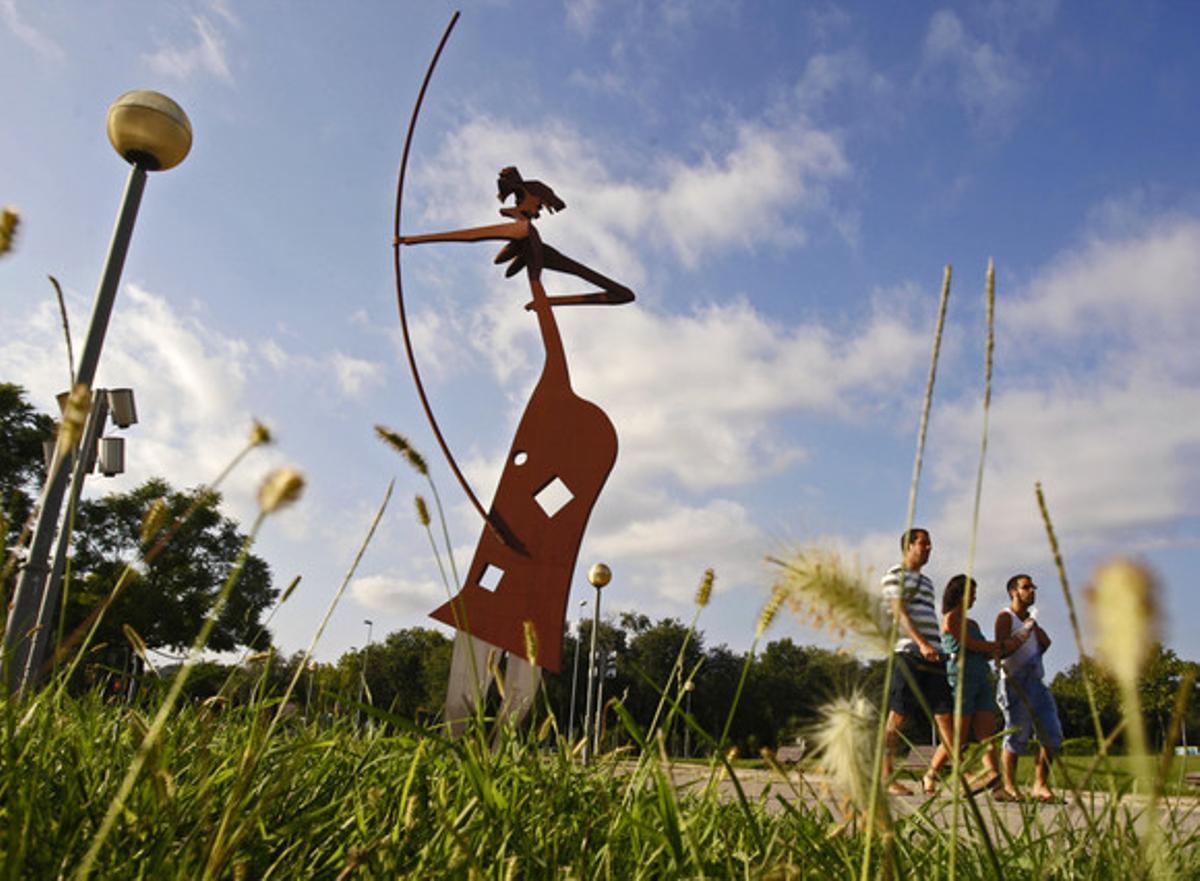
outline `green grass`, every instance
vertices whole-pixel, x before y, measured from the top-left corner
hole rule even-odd
[[[98,856],[92,878],[466,878],[845,877],[859,871],[862,834],[822,808],[803,807],[782,785],[762,803],[718,797],[713,790],[678,793],[652,754],[633,762],[580,767],[560,748],[548,751],[511,732],[494,752],[481,734],[450,742],[435,729],[357,732],[347,723],[324,728],[294,724],[276,729],[253,763],[246,757],[259,741],[272,708],[256,704],[219,715],[185,704],[175,713]],[[132,709],[87,698],[42,694],[23,728],[7,703],[0,797],[0,861],[5,879],[71,877],[91,843],[135,754],[153,708]],[[1123,878],[1138,876],[1140,851],[1121,812],[1105,808],[1093,818],[1097,832],[1044,829],[1036,810],[1016,836],[996,843],[1000,865],[1020,877]],[[895,822],[893,850],[899,877],[945,878],[950,838],[941,822],[924,811]],[[958,838],[957,878],[996,877],[970,819],[964,817]],[[1200,842],[1181,832],[1170,850],[1180,878],[1200,874]]]

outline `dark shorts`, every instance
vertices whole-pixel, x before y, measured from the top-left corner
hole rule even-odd
[[[944,662],[931,663],[916,655],[895,653],[895,669],[890,690],[888,705],[890,710],[906,717],[926,714],[920,699],[913,690],[912,684],[916,685],[931,713],[936,716],[952,714],[954,710],[953,697],[948,684]]]

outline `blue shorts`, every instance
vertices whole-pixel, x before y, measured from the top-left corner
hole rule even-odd
[[[1036,676],[1023,676],[1018,673],[1002,679],[997,696],[1004,715],[1006,728],[1016,729],[1005,735],[1003,742],[1005,750],[1018,755],[1025,754],[1028,750],[1030,738],[1035,733],[1040,744],[1052,752],[1057,751],[1061,747],[1063,736],[1054,698],[1042,679]]]
[[[964,717],[970,716],[978,712],[997,712],[997,706],[995,695],[995,688],[986,669],[979,671],[970,670],[969,666],[963,684],[962,713]],[[957,676],[953,674],[948,674],[948,681],[952,694],[956,687]]]

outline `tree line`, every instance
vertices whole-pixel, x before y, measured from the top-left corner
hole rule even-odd
[[[200,489],[178,490],[155,478],[130,491],[83,502],[72,515],[71,562],[64,591],[65,613],[55,637],[66,650],[95,625],[87,663],[80,666],[76,689],[98,688],[128,699],[131,677],[168,676],[176,655],[190,645],[245,540],[236,523],[219,512],[219,495]],[[708,645],[704,634],[671,617],[653,621],[642,613],[626,612],[601,622],[597,636],[605,700],[616,699],[643,729],[655,717],[663,688],[681,699],[703,731],[716,735],[728,727],[729,741],[744,754],[791,744],[816,722],[821,706],[832,697],[859,689],[879,705],[884,664],[783,639],[769,642],[752,656],[723,644]],[[369,647],[348,652],[334,662],[314,663],[302,672],[291,698],[298,713],[316,718],[359,712],[364,704],[410,721],[437,721],[450,666],[451,641],[442,630],[414,627],[395,631]],[[222,612],[209,644],[210,649],[258,652],[242,665],[203,664],[190,681],[189,693],[196,701],[216,697],[234,704],[254,694],[282,695],[303,657],[275,651],[264,617],[279,595],[266,561],[250,554],[232,600]],[[0,383],[0,526],[10,562],[45,475],[41,443],[53,433],[53,421],[29,405],[20,386]],[[1144,672],[1141,691],[1151,739],[1157,748],[1168,740],[1181,685],[1190,683],[1178,729],[1188,743],[1200,740],[1199,666],[1159,644]],[[1112,732],[1121,717],[1114,684],[1087,656],[1052,679],[1065,737],[1095,743],[1095,727],[1084,686],[1085,674],[1092,684],[1102,730]],[[564,633],[562,672],[546,675],[533,721],[554,715],[559,731],[583,733],[591,621]],[[188,517],[150,563],[144,563],[149,511],[169,523]],[[704,752],[706,743],[674,727],[670,749]],[[614,745],[626,737],[614,713],[603,714],[605,737]],[[916,719],[906,734],[915,742],[929,742],[929,723]],[[147,672],[134,646],[139,640],[162,669]],[[111,590],[129,565],[135,574],[115,598]],[[15,566],[5,565],[5,602],[15,581]],[[695,687],[687,694],[678,688],[689,675]]]

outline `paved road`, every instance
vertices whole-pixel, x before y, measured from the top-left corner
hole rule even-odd
[[[1068,793],[1068,800],[1063,804],[1001,803],[984,794],[975,799],[992,833],[1000,824],[1016,835],[1031,821],[1041,832],[1065,828],[1083,829],[1089,825],[1089,818],[1099,818],[1108,809],[1110,798],[1107,793],[1086,793],[1078,799]],[[820,776],[792,771],[784,777],[774,771],[737,769],[738,780],[748,800],[762,804],[767,811],[784,811],[783,802],[828,808],[836,817],[842,817],[844,797],[831,787],[828,780]],[[921,810],[933,826],[947,829],[952,819],[953,804],[949,788],[944,786],[932,798],[921,795],[890,797],[892,809],[897,816],[908,816]],[[1166,829],[1175,826],[1179,834],[1190,836],[1200,830],[1200,798],[1171,796],[1160,803],[1160,819]],[[695,765],[674,765],[671,774],[682,793],[701,790],[710,782],[709,768]],[[1146,798],[1126,795],[1120,802],[1130,820],[1136,820],[1146,809]],[[716,784],[721,798],[732,800],[738,798],[733,784],[724,773]],[[965,815],[970,806],[960,800],[959,811],[965,825],[972,825]]]

